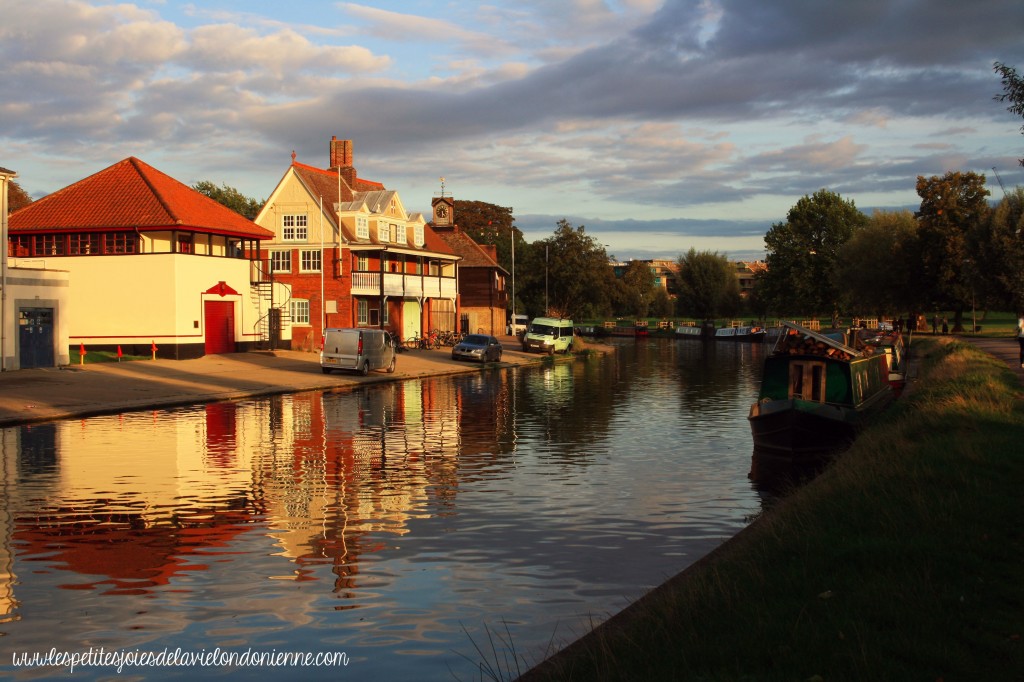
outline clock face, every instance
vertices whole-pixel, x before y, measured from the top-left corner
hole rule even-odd
[[[444,204],[438,204],[435,211],[437,218],[443,219],[447,217],[448,213],[448,207]]]

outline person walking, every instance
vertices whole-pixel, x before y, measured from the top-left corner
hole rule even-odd
[[[1024,315],[1023,315],[1018,319],[1017,340],[1019,344],[1020,350],[1019,358],[1022,370],[1024,367]]]

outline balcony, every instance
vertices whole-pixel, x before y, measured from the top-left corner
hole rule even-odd
[[[427,298],[445,298],[454,299],[457,294],[456,279],[448,277],[412,274],[384,273],[384,295],[390,297]],[[357,296],[379,296],[381,292],[380,279],[382,273],[364,272],[352,272],[351,294]]]

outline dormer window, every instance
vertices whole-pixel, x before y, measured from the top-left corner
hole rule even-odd
[[[422,247],[424,244],[424,229],[422,225],[415,225],[414,228],[414,245],[417,247]]]
[[[387,223],[383,221],[378,221],[378,240],[381,242],[387,242],[389,236]]]
[[[356,228],[357,238],[362,239],[369,239],[369,222],[367,216],[358,216],[356,220]]]

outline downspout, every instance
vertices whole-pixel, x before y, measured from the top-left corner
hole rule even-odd
[[[0,225],[0,240],[3,250],[0,254],[0,372],[6,371],[6,367],[7,293],[8,239],[8,188],[11,177],[4,173],[0,173]]]
[[[387,251],[387,247],[383,247],[381,251],[379,269],[380,267],[379,299],[378,322],[379,328],[384,329],[384,321],[383,309],[385,304],[385,291],[384,282],[386,274],[385,266]]]

